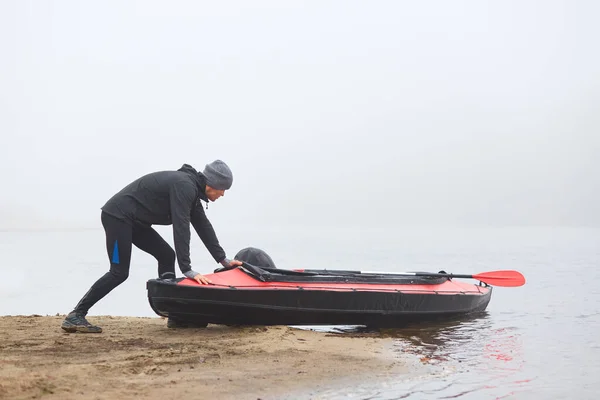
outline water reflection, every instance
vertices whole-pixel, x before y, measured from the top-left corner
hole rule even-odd
[[[522,338],[521,334],[517,328],[510,325],[510,319],[498,320],[498,314],[493,319],[488,312],[449,320],[408,325],[401,329],[370,329],[358,326],[329,328],[330,334],[394,338],[392,351],[400,358],[418,363],[425,368],[415,368],[421,371],[420,375],[394,377],[383,394],[380,385],[371,387],[364,385],[356,389],[358,398],[386,399],[391,398],[419,398],[426,395],[435,398],[505,398],[514,396],[526,389],[532,378],[523,375],[524,360]],[[338,398],[330,392],[331,398]],[[347,392],[343,397],[347,399]]]

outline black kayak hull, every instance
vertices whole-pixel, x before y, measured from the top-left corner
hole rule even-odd
[[[374,327],[400,327],[408,323],[453,318],[463,315],[471,315],[485,310],[490,302],[492,291],[492,287],[481,287],[481,292],[471,293],[450,293],[446,294],[363,291],[312,290],[308,288],[255,289],[247,290],[231,287],[221,288],[177,285],[178,281],[154,279],[147,282],[148,299],[151,307],[158,315],[196,324],[257,325],[362,325]]]

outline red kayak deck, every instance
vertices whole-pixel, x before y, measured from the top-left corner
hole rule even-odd
[[[202,285],[192,279],[187,278],[180,281],[177,285],[184,286],[196,286],[208,289],[213,288],[223,289],[225,287],[248,290],[319,290],[348,292],[353,291],[388,292],[394,292],[415,294],[452,295],[458,294],[479,295],[484,295],[491,291],[489,287],[453,280],[447,280],[440,284],[406,284],[343,282],[263,282],[237,268],[231,270],[203,275],[213,282],[208,285]]]

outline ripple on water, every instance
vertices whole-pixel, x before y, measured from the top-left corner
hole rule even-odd
[[[342,334],[362,334],[366,336],[388,337],[394,340],[392,351],[408,363],[416,363],[425,368],[414,368],[419,372],[372,383],[366,382],[352,388],[352,394],[347,389],[326,391],[318,394],[320,399],[375,399],[436,398],[444,399],[459,398],[506,398],[517,394],[535,378],[522,375],[524,362],[522,336],[518,328],[510,324],[512,315],[508,313],[501,316],[496,315],[496,321],[492,320],[486,312],[469,317],[409,326],[399,329],[385,329],[371,330],[364,327],[353,327],[319,328]],[[498,324],[498,316],[502,320],[504,324]]]

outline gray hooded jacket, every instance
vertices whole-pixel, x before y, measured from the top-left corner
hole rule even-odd
[[[190,222],[216,262],[225,265],[229,263],[224,250],[220,245],[214,230],[203,209],[201,200],[208,202],[205,192],[206,180],[203,174],[197,171],[190,165],[185,164],[176,171],[159,171],[142,176],[125,187],[111,198],[101,209],[105,212],[119,219],[127,221],[134,225],[139,224],[144,226],[159,225],[173,225],[174,244],[177,261],[181,270],[186,276],[191,277],[197,273],[191,269],[190,252]]]

